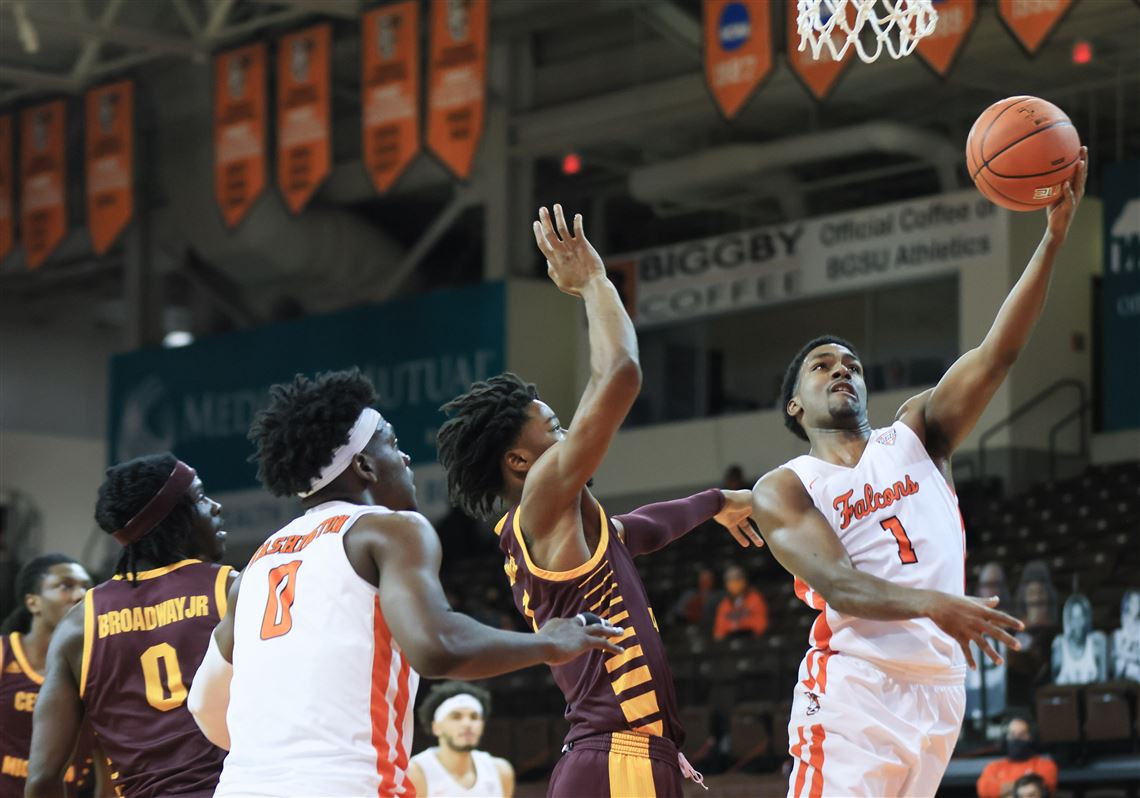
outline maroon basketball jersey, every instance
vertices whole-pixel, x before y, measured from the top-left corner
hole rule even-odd
[[[13,633],[5,637],[0,637],[0,798],[23,798],[26,783],[34,706],[44,679],[42,675],[32,669],[25,655],[20,633]],[[65,779],[69,798],[74,798],[91,777],[92,763],[88,753],[91,748],[89,735],[85,740],[81,738],[79,749],[83,754],[67,772]]]
[[[599,543],[589,561],[570,571],[554,572],[539,568],[530,560],[516,506],[495,526],[505,558],[505,568],[517,608],[535,631],[548,619],[590,611],[625,630],[616,640],[625,653],[614,655],[595,649],[551,671],[567,702],[565,715],[570,725],[567,743],[592,734],[620,731],[634,731],[666,737],[680,748],[684,739],[671,672],[647,595],[632,556],[621,539],[611,532],[611,523],[599,504],[601,528]]]
[[[99,744],[108,759],[117,794],[139,798],[200,793],[211,794],[218,781],[225,753],[204,738],[185,704],[192,680],[206,653],[212,631],[225,612],[227,576],[231,568],[190,559],[138,574],[134,583],[117,575],[86,593],[84,609],[84,644],[80,693]]]

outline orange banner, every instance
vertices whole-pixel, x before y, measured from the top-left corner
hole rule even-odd
[[[219,54],[215,57],[214,70],[215,173],[215,196],[227,226],[233,228],[239,223],[263,191],[266,178],[266,47],[264,43],[256,43]]]
[[[483,131],[486,90],[485,82],[489,12],[487,0],[437,0],[431,3],[431,21],[427,137],[427,146],[449,170],[462,179],[470,177],[474,156]]]
[[[770,74],[773,64],[769,0],[704,0],[702,13],[705,33],[704,42],[704,64],[707,83],[722,114],[729,119],[734,118],[747,100],[764,79]]]
[[[331,25],[322,24],[284,36],[279,40],[277,55],[277,182],[286,204],[293,213],[299,213],[308,203],[316,189],[328,177],[331,167],[330,122],[330,59]]]
[[[4,115],[0,117],[0,261],[11,251],[14,240],[13,188],[14,180],[12,159],[13,153],[13,137],[12,116]]]
[[[389,189],[419,152],[419,17],[417,0],[410,0],[371,10],[362,17],[362,149],[367,170],[377,190],[382,193]]]
[[[933,33],[919,41],[916,50],[924,62],[939,75],[945,77],[961,50],[975,22],[977,0],[936,0],[935,7],[938,14],[938,21]]]
[[[797,0],[787,0],[785,12],[787,23],[787,43],[786,47],[788,63],[792,71],[818,100],[824,100],[849,64],[854,55],[854,46],[848,49],[841,60],[834,61],[826,44],[821,50],[818,60],[813,57],[810,47],[805,47],[803,52],[798,51],[800,39],[797,23]],[[853,24],[855,20],[854,8],[851,3],[847,5],[850,20]],[[837,30],[835,35],[845,35]]]
[[[1034,54],[1068,11],[1072,4],[1072,0],[998,0],[998,15],[1024,49],[1030,54]]]
[[[38,268],[61,242],[67,230],[65,125],[66,106],[62,99],[26,109],[21,112],[21,236],[29,268]]]
[[[85,155],[87,220],[94,250],[99,255],[105,254],[127,225],[133,214],[134,169],[133,164],[133,83],[128,80],[88,90],[85,99]]]

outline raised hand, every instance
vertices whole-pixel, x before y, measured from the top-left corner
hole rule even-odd
[[[764,547],[764,542],[750,518],[753,508],[753,498],[752,491],[748,489],[721,491],[725,498],[725,505],[712,519],[725,527],[736,541],[743,547],[753,546],[758,547]]]
[[[548,274],[559,289],[574,296],[580,296],[584,287],[594,279],[605,278],[605,268],[601,258],[585,236],[581,213],[574,216],[574,233],[570,233],[561,205],[556,203],[553,207],[556,231],[551,219],[551,215],[545,207],[540,208],[538,220],[533,223],[533,230],[538,247],[547,260]]]
[[[1063,241],[1066,237],[1077,207],[1084,196],[1088,170],[1088,147],[1082,146],[1079,157],[1080,161],[1073,178],[1063,186],[1063,197],[1046,210],[1048,231],[1059,241]]]
[[[1016,618],[995,609],[999,598],[959,597],[932,591],[931,603],[925,615],[958,642],[964,653],[970,669],[977,668],[969,643],[974,641],[995,665],[1001,665],[1003,660],[986,637],[1001,641],[1014,650],[1020,649],[1020,644],[1007,630],[1021,631],[1025,625]]]
[[[538,635],[547,638],[550,649],[545,661],[551,665],[564,664],[593,649],[597,649],[613,654],[622,654],[623,649],[610,640],[620,635],[624,630],[604,622],[586,625],[583,617],[576,616],[569,618],[555,618],[547,621],[538,631]]]

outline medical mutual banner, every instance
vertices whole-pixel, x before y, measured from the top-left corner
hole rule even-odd
[[[971,189],[958,192],[789,223],[751,229],[607,258],[607,267],[639,329],[815,296],[859,290],[875,285],[902,282],[955,271],[966,266],[1006,268],[1007,212],[992,205]]]
[[[1140,428],[1140,287],[1140,161],[1125,161],[1105,167],[1102,190],[1104,237],[1104,269],[1101,299],[1102,332],[1101,361],[1102,388],[1101,403],[1104,430]]]

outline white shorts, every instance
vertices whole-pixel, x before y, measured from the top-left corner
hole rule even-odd
[[[861,658],[814,650],[802,661],[789,722],[789,752],[793,759],[787,798],[817,798],[824,796],[910,797],[935,795],[958,738],[965,710],[965,688],[951,676],[950,683],[929,683],[892,676]]]

